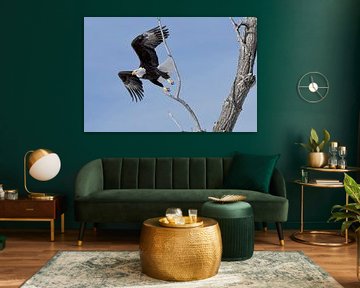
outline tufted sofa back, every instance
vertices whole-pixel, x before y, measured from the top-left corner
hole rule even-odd
[[[209,158],[201,157],[195,158],[106,158],[102,159],[103,173],[103,179],[104,189],[214,189],[221,188],[223,184],[223,180],[229,170],[231,164],[232,158],[224,158],[220,157],[216,158]]]

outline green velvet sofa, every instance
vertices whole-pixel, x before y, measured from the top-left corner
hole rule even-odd
[[[82,245],[86,223],[140,223],[148,218],[164,215],[167,208],[172,207],[180,207],[186,214],[187,208],[196,208],[200,211],[201,205],[211,196],[220,197],[227,194],[241,194],[247,197],[246,201],[250,203],[253,209],[255,222],[261,222],[265,224],[269,222],[275,222],[280,242],[283,246],[284,240],[282,229],[282,223],[287,221],[288,209],[288,203],[284,178],[278,169],[274,169],[270,180],[269,193],[239,189],[224,188],[224,181],[229,173],[233,157],[204,158],[206,157],[180,158],[173,158],[107,158],[94,160],[86,164],[80,169],[75,182],[75,219],[80,222],[78,245]]]

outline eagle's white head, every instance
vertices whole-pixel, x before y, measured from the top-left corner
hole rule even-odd
[[[146,73],[146,69],[142,67],[139,67],[139,68],[132,71],[132,75],[136,75],[138,78],[142,78]]]

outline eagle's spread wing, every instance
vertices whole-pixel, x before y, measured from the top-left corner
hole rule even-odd
[[[143,97],[143,92],[144,92],[141,80],[136,76],[131,74],[133,72],[129,71],[120,71],[118,74],[119,77],[123,82],[126,88],[129,92],[133,101],[141,101]]]
[[[133,48],[137,54],[140,60],[140,67],[146,67],[150,66],[153,67],[157,67],[159,64],[157,55],[155,51],[156,47],[163,42],[161,31],[159,26],[158,26],[138,36],[133,40],[131,44]],[[165,40],[169,36],[169,32],[166,26],[162,26],[162,29]]]

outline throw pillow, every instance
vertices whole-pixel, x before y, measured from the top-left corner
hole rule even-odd
[[[271,179],[275,165],[280,156],[281,155],[265,155],[243,154],[238,153],[234,155],[233,160],[228,173],[224,180],[224,187],[230,189],[242,189],[258,191],[268,193]]]

